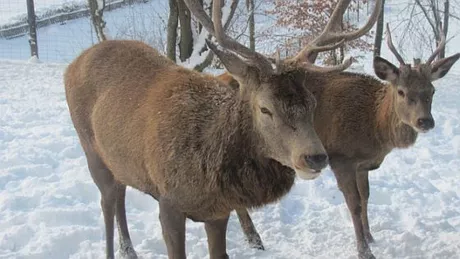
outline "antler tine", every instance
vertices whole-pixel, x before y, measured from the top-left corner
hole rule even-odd
[[[356,31],[344,33],[340,33],[342,18],[351,1],[352,0],[340,0],[333,12],[329,21],[320,35],[317,37],[296,55],[293,60],[298,63],[303,63],[306,68],[317,72],[322,71],[327,72],[344,70],[350,66],[353,60],[349,59],[345,60],[342,64],[326,68],[313,65],[318,54],[318,53],[335,49],[343,45],[347,41],[353,40],[360,37],[369,31],[373,26],[377,20],[382,7],[382,0],[377,0],[372,14],[364,26]]]
[[[361,29],[347,33],[342,33],[335,35],[333,34],[331,38],[332,40],[336,41],[334,38],[338,39],[341,38],[345,39],[345,41],[350,41],[358,38],[364,35],[373,27],[377,20],[383,7],[383,2],[382,0],[378,0],[375,2],[375,6],[373,11],[369,19],[366,23]],[[328,41],[326,41],[327,45]]]
[[[273,73],[274,71],[270,63],[266,57],[259,53],[251,50],[245,46],[228,36],[224,31],[222,24],[221,17],[222,19],[221,10],[223,0],[213,0],[212,21],[203,9],[203,7],[195,0],[186,0],[184,1],[190,10],[194,15],[210,34],[214,36],[219,44],[224,48],[234,52],[246,58],[250,62],[258,67],[262,71],[269,73]],[[234,4],[237,4],[239,0],[233,0]]]
[[[393,44],[392,40],[391,31],[390,33],[389,23],[386,24],[387,33],[386,31],[387,40],[387,44],[392,53],[393,53],[399,62],[401,66],[405,65],[404,59],[401,56],[398,52]]]
[[[209,16],[206,13],[199,2],[195,0],[184,0],[185,3],[191,12],[199,21],[203,26],[211,35],[215,35],[214,26],[213,22]],[[237,0],[233,0],[237,2],[239,1]]]
[[[438,45],[438,46],[433,53],[428,59],[426,62],[427,65],[430,65],[435,59],[445,46],[446,44],[446,37],[442,30],[442,26],[440,24],[439,26],[439,30],[441,39]]]

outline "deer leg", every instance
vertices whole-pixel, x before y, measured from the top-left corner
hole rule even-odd
[[[160,214],[159,216],[162,228],[162,233],[167,247],[168,255],[168,259],[186,259],[185,246],[185,222],[186,218],[184,214],[175,208],[173,204],[167,199],[160,197],[159,202]]]
[[[368,243],[370,243],[374,242],[374,239],[370,231],[369,223],[368,218],[368,204],[369,194],[370,196],[369,188],[368,171],[359,171],[361,172],[357,172],[357,184],[361,200],[361,217],[363,226],[364,234],[365,237]]]
[[[220,219],[212,221],[205,222],[205,229],[207,234],[208,246],[210,257],[210,259],[227,259],[229,258],[226,252],[226,234],[229,215],[223,219]]]
[[[342,192],[345,198],[346,203],[351,215],[354,227],[357,245],[358,255],[360,259],[375,259],[372,253],[364,236],[363,225],[361,219],[361,203],[360,196],[356,182],[356,174],[355,167],[349,166],[351,167],[344,167],[333,169],[336,177],[339,188]]]
[[[237,209],[236,212],[242,229],[244,234],[246,237],[247,241],[252,248],[255,248],[261,250],[265,250],[260,236],[257,231],[249,214],[247,210],[248,209]]]
[[[126,186],[121,184],[117,191],[117,199],[115,211],[117,221],[118,231],[119,235],[120,253],[123,258],[132,259],[138,259],[137,255],[133,247],[132,243],[128,229],[126,217],[125,204]]]
[[[106,242],[106,259],[114,259],[114,220],[116,201],[116,192],[119,185],[115,180],[111,172],[110,171],[96,153],[92,152],[86,152],[87,161],[89,170],[93,179],[101,193],[101,207],[103,214],[105,226]]]

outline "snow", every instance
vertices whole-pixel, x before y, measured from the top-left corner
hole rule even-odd
[[[71,122],[66,104],[62,76],[66,65],[58,64],[0,60],[0,171],[0,258],[103,258],[105,245],[102,216],[99,205],[99,193],[88,172],[84,155]],[[460,87],[457,83],[460,72],[458,63],[445,78],[435,82],[437,89],[433,105],[433,114],[437,126],[433,131],[421,136],[412,149],[393,151],[386,159],[380,168],[370,174],[371,195],[369,209],[371,229],[377,242],[370,246],[377,258],[455,258],[460,252],[460,178],[458,174],[460,167]],[[259,251],[249,248],[245,241],[234,213],[231,217],[228,230],[228,252],[231,258],[356,258],[353,226],[342,196],[330,171],[326,170],[319,179],[312,181],[298,180],[292,191],[278,203],[267,206],[251,213],[267,250]],[[127,217],[135,249],[142,258],[167,258],[167,251],[162,239],[157,201],[133,189],[127,189]],[[187,258],[207,258],[207,242],[202,224],[187,221]],[[371,73],[370,66],[365,66],[364,70]],[[369,54],[366,63],[371,64]]]
[[[0,259],[7,258],[104,258],[105,241],[103,220],[99,204],[99,192],[89,174],[84,155],[70,119],[64,93],[63,80],[64,63],[71,61],[83,49],[94,43],[89,18],[68,21],[65,25],[56,24],[38,29],[38,43],[40,59],[31,57],[26,36],[8,40],[0,39]],[[460,251],[460,95],[460,64],[456,64],[445,78],[433,82],[437,88],[433,105],[433,114],[437,125],[431,132],[421,135],[413,148],[402,150],[396,150],[387,156],[380,169],[370,173],[371,195],[369,205],[370,226],[376,242],[370,246],[376,258],[458,258]],[[253,219],[267,251],[252,250],[246,243],[235,214],[231,216],[228,228],[227,243],[230,258],[302,259],[307,258],[356,258],[355,237],[350,216],[331,170],[326,170],[321,177],[313,181],[298,180],[290,193],[279,202],[252,212]],[[129,228],[136,251],[143,258],[167,258],[167,252],[162,238],[157,201],[133,189],[128,188],[126,201]],[[104,18],[114,38],[129,37],[141,39],[154,45],[165,36],[158,27],[164,20],[168,2],[159,0],[154,2],[106,12]],[[187,258],[197,259],[208,258],[206,235],[202,224],[187,221]],[[25,1],[0,1],[0,24],[5,20],[11,21],[19,13],[25,10]],[[373,74],[371,53],[351,52],[352,56],[361,55],[360,63],[352,66],[357,71]],[[35,0],[36,8],[50,8],[63,2],[81,4],[87,0]],[[397,25],[399,2],[391,1],[387,8],[386,20]],[[429,55],[410,45],[404,45],[406,58]],[[448,42],[448,55],[458,52],[459,36]],[[383,45],[382,56],[391,61],[397,61]],[[456,35],[460,27],[453,21],[450,35]],[[394,38],[399,41],[399,34],[403,29],[395,26]],[[196,64],[200,59],[197,54],[188,65]],[[257,26],[268,27],[269,23],[263,22]],[[5,56],[23,61],[5,60]],[[198,35],[200,45],[205,37]],[[222,70],[211,70],[215,75]],[[277,46],[271,42],[267,48]]]

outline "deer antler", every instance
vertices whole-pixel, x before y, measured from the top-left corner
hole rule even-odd
[[[267,73],[273,73],[274,71],[271,64],[267,58],[263,55],[257,52],[251,50],[245,46],[233,39],[228,36],[224,31],[221,20],[222,16],[221,12],[222,2],[225,0],[213,0],[212,21],[203,9],[202,5],[195,0],[186,0],[184,1],[190,10],[208,32],[215,37],[218,43],[225,49],[227,49],[236,53],[247,59],[261,70]],[[238,4],[238,0],[233,0],[232,4]]]
[[[430,57],[427,60],[425,64],[430,65],[446,45],[446,38],[441,26],[439,26],[440,36],[441,38],[439,43],[437,47]],[[387,29],[387,44],[392,53],[393,53],[399,62],[401,66],[405,65],[404,59],[401,56],[398,52],[393,44],[390,30],[388,22],[386,25]],[[418,59],[414,59],[414,65],[420,64],[420,60]]]
[[[341,18],[351,0],[341,0],[336,7],[327,25],[322,34],[318,37],[305,48],[295,57],[291,60],[302,65],[306,70],[317,72],[322,72],[343,71],[351,65],[353,59],[346,59],[342,64],[328,67],[323,67],[314,65],[314,60],[309,58],[315,56],[320,52],[334,49],[340,46],[346,42],[360,37],[369,31],[375,23],[380,12],[382,4],[382,0],[377,0],[376,5],[370,19],[362,28],[356,31],[347,33],[334,33],[330,31],[335,27],[340,28]],[[226,35],[222,27],[221,14],[222,0],[213,0],[212,20],[203,9],[202,5],[195,0],[183,0],[190,10],[210,34],[214,36],[219,44],[224,48],[234,52],[247,59],[262,70],[271,73],[275,72],[272,67],[271,63],[268,58],[261,54],[250,49]],[[233,0],[232,4],[238,3],[238,0]]]
[[[439,29],[440,35],[441,38],[437,48],[435,50],[431,56],[427,59],[426,64],[429,65],[430,65],[442,50],[445,47],[446,43],[446,37],[444,33],[443,32],[442,27],[443,26],[439,25]]]
[[[320,72],[343,71],[351,65],[352,61],[351,59],[347,59],[340,65],[328,67],[322,67],[314,65],[317,55],[321,52],[335,49],[343,45],[346,41],[350,41],[359,38],[368,32],[373,26],[377,20],[382,7],[382,0],[377,0],[373,11],[367,23],[361,28],[355,31],[344,33],[339,32],[341,29],[342,17],[350,3],[352,0],[340,0],[334,10],[328,23],[320,35],[311,42],[294,57],[291,60],[297,63],[301,63],[306,69]]]
[[[406,65],[404,61],[404,60],[396,49],[394,45],[393,46],[392,38],[390,30],[389,23],[387,23],[386,26],[387,32],[386,30],[387,44],[390,50],[394,55],[396,57],[400,64],[400,66],[402,66]]]

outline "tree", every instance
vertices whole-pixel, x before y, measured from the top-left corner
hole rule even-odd
[[[107,38],[105,31],[106,22],[103,19],[103,13],[105,6],[105,0],[88,0],[88,3],[90,11],[92,23],[93,25],[99,42],[106,40]]]
[[[338,0],[327,1],[321,0],[300,1],[284,0],[276,0],[272,10],[266,12],[275,16],[277,20],[275,25],[289,30],[289,35],[285,35],[285,39],[282,45],[287,55],[290,53],[297,53],[306,44],[314,38],[319,35],[329,20],[331,14],[338,1]],[[346,48],[356,48],[364,50],[370,49],[372,45],[362,38],[349,42],[343,47],[339,49],[338,55],[335,50],[330,52],[325,58],[326,63],[340,64],[343,60]],[[354,18],[359,18],[359,0],[354,0],[349,7],[348,11],[347,19],[342,22],[342,30],[350,31],[356,29]],[[367,0],[361,0],[362,3],[367,3]],[[350,13],[355,16],[357,17],[350,17]]]
[[[425,53],[430,53],[437,47],[441,37],[441,33],[448,37],[450,17],[460,21],[460,18],[451,11],[458,9],[458,1],[442,0],[412,0],[402,11],[403,15],[399,19],[402,30],[399,34],[399,45],[404,42],[404,47],[399,47],[403,53],[405,49],[414,49],[421,57]],[[445,49],[443,49],[438,57],[439,58],[445,57]],[[410,15],[406,14],[410,11]]]
[[[254,51],[255,51],[255,11],[254,0],[246,0],[246,7],[248,11],[249,15],[249,21],[248,19],[249,27],[249,39],[250,49]]]
[[[376,32],[374,44],[374,56],[380,56],[381,54],[381,48],[383,36],[384,24],[384,12],[385,0],[383,0],[382,4],[383,6],[379,15],[379,19],[378,17]]]
[[[178,14],[179,18],[180,30],[180,39],[179,43],[180,55],[180,60],[183,62],[187,60],[191,56],[193,49],[193,35],[191,23],[191,15],[189,10],[185,4],[183,0],[177,0]]]
[[[441,17],[438,5],[438,1],[434,0],[429,0],[427,4],[422,3],[422,0],[415,0],[416,5],[421,9],[433,32],[434,37],[436,42],[436,47],[441,38],[440,34],[445,32],[442,29],[442,24]],[[448,17],[448,14],[445,16]]]
[[[176,62],[176,50],[178,19],[178,9],[176,0],[169,0],[169,6],[170,12],[168,20],[167,39],[167,57],[175,62]]]
[[[186,67],[192,68],[196,70],[201,71],[212,63],[213,57],[212,52],[208,50],[205,43],[205,39],[211,39],[210,35],[207,31],[202,29],[202,26],[191,17],[190,12],[188,8],[183,0],[170,0],[170,13],[168,21],[167,50],[167,56],[171,59],[176,62],[177,58],[176,48],[178,47],[179,53],[180,64]],[[234,15],[239,0],[233,0],[228,4],[223,7],[224,30],[228,29],[230,22]],[[209,12],[211,11],[211,2],[213,1],[206,0],[198,2],[203,5],[203,9]],[[180,32],[180,40],[178,45],[177,43],[177,32],[178,28]]]

